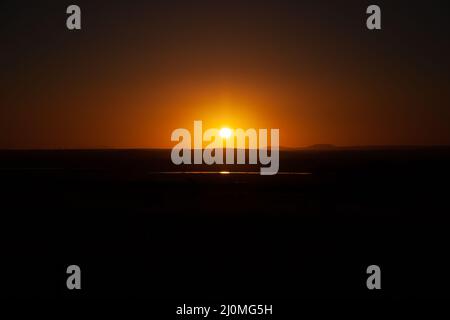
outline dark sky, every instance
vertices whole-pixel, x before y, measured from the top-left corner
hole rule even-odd
[[[319,143],[343,145],[420,145],[450,144],[450,29],[448,1],[282,1],[189,1],[99,1],[56,1],[4,1],[0,4],[1,28],[0,148],[171,147],[170,132],[179,127],[191,128],[193,120],[203,120],[207,127],[280,128],[281,146],[300,146]],[[365,28],[366,9],[369,4],[378,4],[382,10],[382,30],[370,31]],[[66,6],[76,4],[82,8],[82,31],[66,30]]]

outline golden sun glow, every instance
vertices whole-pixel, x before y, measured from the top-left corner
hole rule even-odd
[[[221,128],[219,132],[220,137],[224,138],[225,139],[230,138],[232,135],[232,130],[229,128],[223,127],[225,128]]]

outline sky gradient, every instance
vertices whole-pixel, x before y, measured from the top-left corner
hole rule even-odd
[[[382,31],[370,31],[365,28],[367,1],[184,1],[24,1],[21,5],[1,3],[2,73],[0,85],[0,148],[142,148],[171,147],[170,134],[176,127],[192,129],[194,120],[203,120],[205,128],[226,126],[234,128],[280,128],[280,146],[293,147],[315,144],[356,145],[450,145],[450,27],[448,23],[448,4],[444,1],[376,1],[382,10]],[[82,31],[70,31],[65,28],[66,6],[77,3],[82,9]]]

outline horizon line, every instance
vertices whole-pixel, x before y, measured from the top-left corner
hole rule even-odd
[[[384,148],[388,149],[420,148],[450,148],[450,144],[407,144],[365,145],[343,145],[321,144],[315,144],[313,145],[294,147],[278,146],[279,150],[287,151],[312,150],[324,150],[322,151],[345,149],[377,149]],[[171,150],[174,148],[168,147],[106,147],[58,147],[50,148],[46,147],[38,148],[0,148],[0,151],[89,151],[102,150],[106,151],[111,150],[111,151],[116,150],[118,151],[123,150]],[[269,148],[253,148],[255,149],[246,148],[243,150],[257,150],[272,149],[271,147]],[[189,148],[189,150],[206,150],[209,148]],[[230,149],[241,150],[243,149],[231,148],[222,148],[225,150]]]

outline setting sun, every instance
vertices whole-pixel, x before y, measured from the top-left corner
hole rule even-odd
[[[225,139],[230,138],[232,134],[232,130],[229,128],[223,127],[225,128],[220,129],[219,133],[220,137],[224,138]]]

